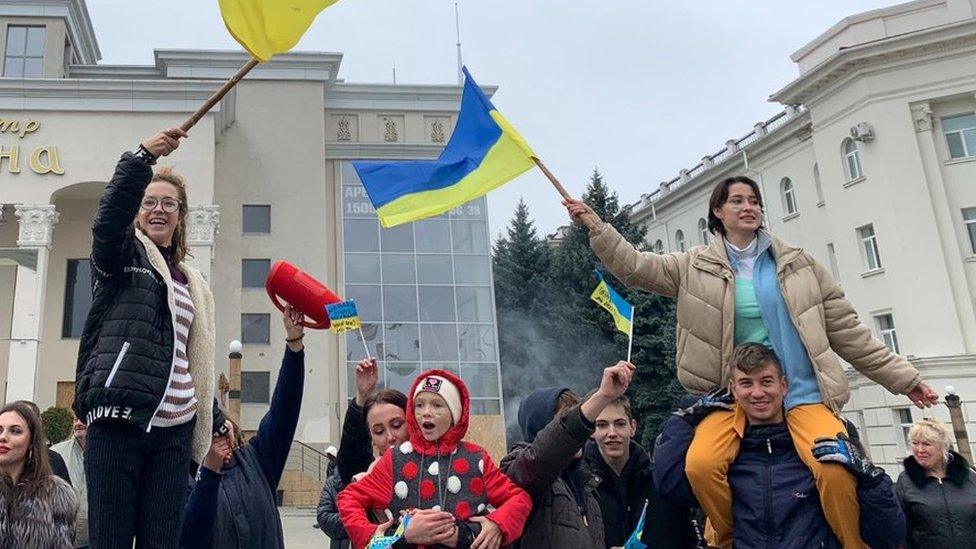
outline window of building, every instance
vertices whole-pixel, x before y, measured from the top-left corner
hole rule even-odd
[[[864,258],[866,267],[870,270],[880,269],[882,266],[877,238],[872,224],[868,224],[857,229],[857,233],[862,245],[862,251]]]
[[[858,143],[852,139],[845,139],[843,147],[845,160],[845,169],[848,182],[858,179],[863,176],[859,153]]]
[[[680,252],[685,252],[686,250],[685,239],[683,231],[679,229],[675,234],[675,243],[676,249]]]
[[[256,234],[266,234],[271,232],[271,205],[244,205],[242,214],[243,222],[243,233]]]
[[[955,159],[976,156],[976,115],[970,113],[941,118],[942,126],[951,158]]]
[[[92,284],[90,259],[69,259],[67,263],[66,276],[66,285],[63,312],[62,337],[67,338],[81,338],[85,321],[92,303]]]
[[[654,244],[653,247],[653,251],[658,254],[663,254],[665,250],[664,249],[663,241],[661,239],[657,239]]]
[[[270,401],[270,372],[264,371],[241,371],[241,403],[249,403],[268,404]]]
[[[971,249],[974,254],[976,254],[976,207],[972,207],[970,208],[964,208],[962,211],[965,224],[969,239]]]
[[[838,262],[837,257],[833,243],[827,243],[827,251],[830,269],[833,276],[836,281],[840,282],[840,275],[839,266]]]
[[[797,205],[794,186],[792,182],[789,178],[783,178],[781,181],[781,192],[784,211],[784,215],[790,215],[797,212]]]
[[[698,229],[700,237],[700,243],[704,245],[708,245],[709,241],[710,234],[708,228],[707,219],[701,218],[698,222]]]
[[[899,445],[906,454],[910,448],[910,442],[909,433],[913,423],[911,412],[911,408],[905,407],[903,408],[897,408],[893,409],[894,419],[894,423],[898,426],[897,428],[900,432]]]
[[[43,76],[43,61],[45,46],[45,28],[41,26],[7,26],[7,32],[3,76],[18,78],[38,78]]]
[[[818,206],[825,203],[822,186],[820,172],[818,164],[815,163],[813,169],[813,175],[814,179],[816,196],[818,201]]]
[[[887,313],[874,316],[880,339],[895,353],[900,353],[898,338],[892,314]]]
[[[270,259],[242,259],[242,288],[263,288],[269,273],[271,263]]]
[[[270,343],[270,315],[266,313],[243,313],[241,316],[241,342],[245,344],[257,344],[266,345]]]

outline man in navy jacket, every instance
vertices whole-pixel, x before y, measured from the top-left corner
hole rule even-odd
[[[298,422],[304,386],[304,348],[302,344],[303,331],[300,313],[288,306],[284,315],[287,345],[269,410],[260,423],[257,433],[246,444],[241,441],[239,428],[235,425],[231,434],[235,449],[218,473],[205,466],[199,469],[198,478],[188,499],[180,545],[182,549],[204,548],[263,549],[284,548],[284,539],[276,499],[276,492],[292,443]]]
[[[694,435],[695,426],[713,410],[734,410],[743,432],[739,455],[729,468],[728,479],[733,494],[734,542],[736,548],[841,548],[825,519],[813,475],[797,454],[785,421],[783,405],[788,383],[772,350],[757,344],[745,344],[736,349],[731,360],[730,396],[727,391],[709,393],[690,407],[675,413],[665,424],[656,444],[653,470],[655,482],[664,496],[691,504],[693,497],[685,472],[685,455]],[[895,498],[890,477],[864,457],[857,444],[839,434],[838,438],[819,439],[812,452],[820,461],[839,463],[856,477],[861,514],[860,525],[863,539],[874,549],[895,547],[901,544],[905,530],[905,518]]]

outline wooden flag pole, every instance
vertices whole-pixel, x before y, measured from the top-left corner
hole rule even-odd
[[[553,185],[562,197],[568,200],[572,200],[572,198],[555,176],[545,165],[539,158],[533,157],[533,159],[536,164]],[[585,221],[584,222],[588,229],[592,230],[594,227]]]
[[[252,57],[238,72],[219,89],[192,115],[184,121],[180,128],[184,131],[188,131],[215,105],[238,83],[242,80],[245,75],[260,62]]]

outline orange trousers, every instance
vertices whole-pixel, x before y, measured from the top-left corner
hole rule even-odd
[[[745,415],[737,405],[732,412],[712,412],[698,426],[686,457],[686,473],[694,493],[714,530],[714,537],[708,540],[710,545],[724,549],[732,548],[733,513],[731,488],[728,483],[727,474],[730,466],[737,456],[746,425]],[[817,437],[834,437],[847,429],[825,404],[798,405],[786,413],[786,421],[798,454],[814,476],[825,517],[831,528],[845,549],[862,549],[866,546],[860,536],[859,519],[860,512],[856,490],[856,479],[839,464],[818,462],[811,451]]]

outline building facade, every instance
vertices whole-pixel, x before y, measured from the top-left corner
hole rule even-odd
[[[888,346],[915,363],[926,381],[941,394],[954,390],[961,396],[969,430],[976,433],[976,185],[976,2],[970,0],[921,0],[848,17],[790,56],[800,69],[798,78],[770,97],[786,107],[779,115],[757,124],[745,137],[728,140],[724,147],[628,206],[632,218],[647,226],[646,247],[659,253],[685,250],[713,239],[706,229],[708,197],[715,182],[742,173],[760,182],[765,204],[766,224],[774,233],[810,252],[833,272],[861,317]],[[859,426],[875,460],[896,473],[909,448],[905,437],[912,422],[928,416],[950,419],[944,404],[931,410],[916,410],[905,396],[891,394],[850,368],[851,400],[843,414]]]
[[[210,279],[217,306],[217,372],[228,373],[227,346],[233,339],[243,341],[241,418],[244,429],[254,429],[267,408],[285,342],[279,315],[267,296],[263,283],[272,262],[287,259],[344,296],[358,299],[370,352],[382,361],[381,383],[403,390],[421,369],[435,366],[458,372],[474,392],[472,434],[495,453],[505,450],[486,207],[480,199],[438,218],[394,229],[381,229],[349,162],[356,159],[415,159],[436,157],[452,131],[462,90],[456,86],[361,84],[339,81],[341,54],[292,52],[260,65],[193,128],[176,153],[163,161],[187,177],[190,204],[189,239],[193,263]],[[0,91],[0,371],[6,399],[29,398],[44,408],[72,404],[79,335],[90,301],[90,226],[99,198],[120,155],[157,130],[178,125],[249,59],[242,51],[155,50],[153,66],[98,65],[100,53],[84,0],[0,0],[0,50],[4,57]],[[355,388],[349,371],[363,355],[363,341],[314,330],[307,337],[306,389],[297,439],[311,443],[338,442],[341,417]]]

